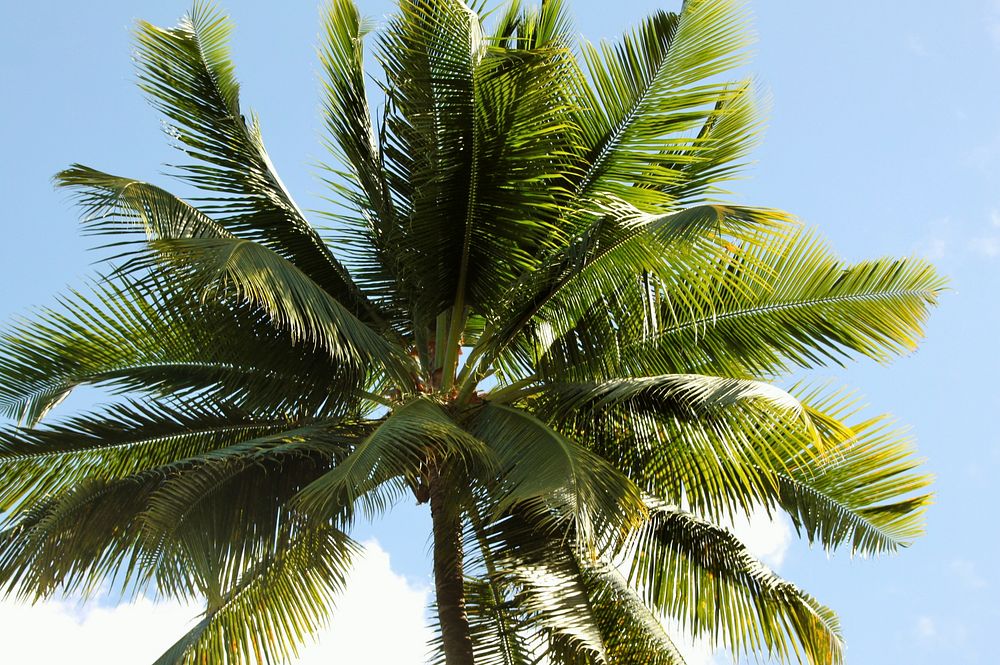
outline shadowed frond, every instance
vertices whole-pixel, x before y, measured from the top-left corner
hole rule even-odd
[[[473,185],[477,176],[471,171],[476,161],[474,72],[485,51],[478,17],[460,0],[400,1],[398,14],[392,17],[380,37],[377,55],[386,74],[386,113],[382,143],[383,164],[398,218],[375,219],[372,241],[376,251],[387,253],[392,273],[425,326],[454,302],[461,274],[467,267],[462,257],[469,230]],[[405,245],[408,251],[392,254]]]
[[[144,232],[149,241],[123,250],[120,258],[128,259],[121,271],[133,274],[155,273],[165,266],[173,268],[175,285],[188,287],[203,300],[223,300],[229,295],[259,307],[281,327],[289,331],[294,341],[305,341],[324,348],[340,363],[375,362],[396,357],[390,372],[405,383],[410,376],[405,355],[355,316],[339,301],[294,264],[257,242],[233,234],[207,215],[161,189],[144,183],[78,166],[58,174],[57,183],[78,190],[89,228],[98,233]],[[221,291],[224,295],[212,294],[213,290]]]
[[[335,596],[343,589],[351,556],[357,548],[343,533],[330,527],[312,526],[276,540],[272,551],[244,573],[235,585],[208,594],[209,602],[202,620],[158,659],[154,665],[194,665],[207,662],[229,665],[284,662],[289,655],[297,656],[300,645],[326,623]]]
[[[498,514],[515,505],[524,504],[533,506],[532,510],[545,517],[554,529],[570,529],[579,536],[581,549],[593,548],[616,532],[627,531],[641,516],[643,508],[638,491],[630,480],[586,448],[572,441],[526,411],[502,405],[488,404],[472,426],[472,432],[489,447],[494,454],[500,467],[501,500],[495,510]]]
[[[182,411],[167,406],[130,403],[109,407],[102,412],[89,416],[80,416],[39,429],[15,428],[0,431],[0,508],[7,510],[21,502],[30,505],[86,479],[111,480],[121,478],[253,438],[282,432],[290,428],[287,418],[256,417],[222,405],[210,406],[187,405]]]
[[[469,468],[490,469],[493,464],[488,449],[472,435],[462,429],[435,403],[425,398],[417,398],[399,407],[389,414],[374,431],[331,471],[304,489],[296,502],[304,511],[321,519],[341,516],[352,517],[358,503],[368,516],[380,514],[388,507],[385,496],[378,488],[388,483],[396,491],[415,486],[425,478],[429,465],[439,465],[446,462],[457,463]]]
[[[137,283],[129,279],[102,282],[91,287],[91,293],[73,291],[59,299],[59,308],[43,308],[31,319],[19,321],[2,333],[3,350],[0,354],[0,412],[33,426],[77,385],[98,384],[119,392],[180,396],[193,393],[264,412],[341,411],[357,403],[360,368],[334,364],[328,355],[294,343],[289,334],[274,330],[261,315],[243,307],[200,301],[178,291],[177,286],[151,277]]]
[[[177,280],[186,281],[202,298],[226,300],[230,297],[258,306],[280,327],[289,331],[295,342],[306,342],[322,348],[331,355],[335,362],[349,364],[378,364],[400,385],[408,388],[413,378],[410,359],[400,347],[382,337],[349,311],[296,267],[267,248],[251,241],[237,238],[204,238],[155,239],[149,243],[149,251],[129,263],[132,270],[153,269],[157,263],[164,262],[177,268]]]

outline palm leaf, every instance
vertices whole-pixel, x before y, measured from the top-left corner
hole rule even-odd
[[[7,510],[20,503],[29,505],[86,479],[114,480],[243,441],[286,431],[290,427],[287,419],[256,417],[225,406],[187,405],[182,411],[168,406],[129,403],[110,407],[95,415],[74,417],[65,422],[38,429],[19,428],[0,431],[0,506]]]
[[[793,367],[813,367],[859,355],[886,362],[894,355],[914,349],[931,306],[935,303],[945,283],[927,263],[918,259],[876,259],[852,265],[840,261],[811,232],[801,230],[782,239],[744,251],[752,258],[747,263],[707,265],[679,271],[667,294],[681,293],[663,301],[647,332],[626,337],[641,325],[637,322],[605,347],[568,372],[591,376],[593,371],[612,376],[644,375],[696,369],[702,372],[741,377],[779,374]],[[677,308],[670,303],[687,292],[695,295],[703,305],[697,308]]]
[[[626,551],[632,560],[630,579],[648,605],[673,617],[696,636],[704,635],[737,651],[766,653],[785,662],[806,658],[811,664],[843,662],[843,649],[838,622],[834,614],[792,584],[779,578],[751,555],[734,535],[712,523],[671,507],[657,506],[652,509],[648,523],[637,531]]]
[[[386,510],[387,504],[383,494],[375,491],[387,483],[396,492],[423,482],[430,466],[439,466],[446,460],[455,460],[470,469],[486,470],[493,467],[489,452],[482,443],[461,428],[437,405],[425,398],[416,398],[392,411],[371,434],[332,470],[305,488],[297,499],[297,504],[305,511],[322,519],[343,515],[349,519],[359,503],[369,516]]]
[[[554,430],[524,410],[489,403],[472,425],[472,433],[486,444],[496,457],[500,466],[501,488],[496,513],[501,514],[514,505],[532,505],[539,514],[546,515],[556,528],[571,529],[579,535],[581,548],[593,547],[610,535],[605,530],[612,532],[628,529],[639,517],[642,507],[636,487],[616,469],[583,447]]]
[[[618,309],[612,302],[620,289],[635,284],[643,275],[656,274],[658,281],[670,278],[684,265],[732,261],[737,248],[732,242],[741,239],[751,245],[767,242],[768,236],[781,234],[788,220],[784,214],[773,211],[717,206],[701,206],[666,215],[646,215],[628,207],[610,207],[591,224],[590,228],[555,260],[528,274],[514,287],[496,323],[485,334],[489,343],[481,345],[486,362],[502,355],[519,336],[533,342],[529,347],[519,349],[520,358],[499,358],[499,362],[514,373],[529,372],[555,350],[574,344],[571,333],[596,311],[605,313],[606,320]],[[601,320],[611,331],[616,327],[612,322]],[[689,305],[684,299],[678,299],[677,307]]]
[[[314,352],[306,345],[294,345],[289,334],[278,331],[245,307],[203,303],[151,277],[137,283],[131,280],[105,281],[92,287],[91,294],[74,291],[59,299],[59,308],[44,308],[31,320],[22,320],[3,333],[3,351],[0,355],[0,412],[32,425],[79,384],[100,384],[121,392],[137,391],[145,395],[196,394],[264,411],[340,410],[356,404],[359,369],[333,363],[328,354]]]
[[[357,548],[342,532],[330,527],[314,526],[279,539],[270,553],[245,572],[237,583],[212,597],[202,620],[159,658],[154,665],[192,665],[206,661],[226,665],[281,662],[289,655],[298,655],[298,645],[324,625],[334,597],[343,589],[351,556]]]
[[[923,514],[932,497],[926,492],[932,478],[917,471],[923,461],[913,455],[912,441],[905,433],[894,427],[887,416],[864,416],[855,401],[842,393],[824,395],[816,390],[802,397],[823,438],[824,455],[814,456],[805,454],[786,460],[784,472],[778,474],[777,503],[787,511],[799,531],[830,550],[847,545],[853,553],[864,555],[892,552],[907,546],[923,532]]]
[[[171,133],[187,155],[201,163],[178,167],[183,178],[214,194],[211,209],[221,223],[237,235],[261,243],[285,258],[344,305],[353,314],[373,323],[379,319],[377,312],[306,220],[276,173],[264,147],[256,117],[246,118],[239,104],[239,87],[229,55],[227,42],[231,28],[230,21],[209,4],[199,1],[175,28],[163,29],[140,20],[135,35],[139,84],[152,103],[168,118]]]
[[[615,46],[604,44],[598,49],[588,44],[582,50],[591,83],[583,91],[585,102],[576,119],[589,142],[588,160],[575,189],[581,197],[617,196],[645,209],[661,209],[674,203],[683,194],[687,177],[682,165],[712,160],[712,155],[700,156],[711,144],[711,138],[695,133],[720,114],[719,103],[725,104],[734,93],[726,84],[708,81],[742,61],[747,43],[746,18],[737,2],[730,0],[702,0],[686,2],[680,15],[657,12]]]
[[[177,277],[181,285],[186,283],[205,300],[211,290],[231,291],[239,298],[259,307],[280,326],[290,331],[294,341],[304,340],[324,348],[339,362],[356,362],[361,357],[373,361],[396,357],[394,374],[405,381],[409,376],[404,356],[293,263],[260,243],[233,234],[207,215],[157,187],[78,166],[58,174],[59,185],[78,189],[92,230],[99,233],[117,233],[137,230],[145,233],[150,241],[120,255],[128,260],[122,271],[136,273],[155,271],[161,261],[179,270]]]
[[[434,0],[427,2],[404,0],[381,36],[378,55],[387,76],[387,111],[383,146],[384,166],[398,218],[375,219],[379,226],[373,230],[373,242],[378,252],[399,252],[400,247],[408,247],[407,253],[388,256],[396,262],[391,267],[398,283],[405,286],[414,311],[428,318],[418,323],[428,325],[436,315],[452,306],[468,259],[463,259],[468,236],[471,188],[476,178],[470,172],[477,149],[474,134],[473,71],[483,52],[479,19],[461,0]],[[459,306],[458,318],[464,318]]]

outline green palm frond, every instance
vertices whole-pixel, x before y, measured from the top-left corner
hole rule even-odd
[[[161,468],[165,479],[150,497],[143,514],[143,535],[158,541],[181,529],[187,517],[198,511],[204,511],[204,502],[228,483],[238,480],[252,488],[252,484],[240,478],[245,474],[263,472],[292,476],[290,464],[298,460],[305,462],[305,480],[299,480],[294,486],[300,488],[300,483],[307,483],[326,472],[362,442],[364,430],[375,425],[355,422],[326,421],[285,428],[279,432],[268,433],[179,459]]]
[[[335,362],[347,364],[378,363],[400,385],[408,387],[413,377],[412,364],[403,350],[374,331],[294,265],[267,248],[249,240],[225,237],[156,239],[148,243],[149,251],[134,257],[130,262],[131,270],[150,270],[163,260],[177,269],[177,280],[186,280],[202,298],[225,300],[232,297],[260,307],[278,326],[290,332],[295,342],[304,342],[321,347],[331,355]]]
[[[352,0],[332,0],[323,10],[323,29],[319,53],[323,74],[323,91],[324,117],[328,137],[325,143],[337,162],[325,179],[335,194],[341,195],[335,202],[348,209],[348,214],[359,214],[361,219],[348,219],[355,230],[364,231],[369,240],[388,229],[395,229],[400,225],[391,190],[383,168],[383,156],[373,122],[365,85],[363,41],[370,29]],[[391,269],[393,258],[382,253],[371,256],[371,246],[346,233],[339,239],[344,252],[351,260],[351,269],[357,281],[366,287],[385,312],[398,307],[395,324],[404,328],[412,324],[405,320],[405,308]]]
[[[223,578],[223,586],[235,580],[250,562],[257,560],[272,548],[277,534],[289,524],[302,521],[290,505],[296,494],[334,467],[335,461],[347,455],[345,443],[321,434],[302,441],[279,437],[253,442],[254,450],[244,446],[221,451],[216,459],[201,457],[181,461],[164,470],[170,474],[145,499],[135,527],[140,538],[127,572],[128,580],[139,588],[153,587],[161,593],[176,597],[202,596],[207,592],[190,579],[188,554],[194,540],[201,543],[198,547],[214,554],[214,568]],[[266,496],[259,497],[261,486],[270,488]]]
[[[649,665],[685,665],[685,660],[659,618],[646,606],[619,571],[605,564],[587,569],[583,577],[589,595],[590,603],[604,639],[609,663],[643,663]],[[576,653],[559,662],[583,664]]]
[[[307,512],[323,519],[342,515],[351,518],[358,503],[368,516],[383,513],[389,505],[379,486],[387,485],[390,491],[400,491],[417,485],[426,479],[430,467],[456,461],[468,469],[477,469],[481,475],[493,468],[490,452],[483,443],[461,428],[436,403],[424,398],[417,398],[397,408],[335,468],[305,488],[297,499],[297,505]]]
[[[330,527],[313,526],[278,539],[269,554],[247,570],[234,585],[209,592],[208,606],[201,621],[160,657],[153,665],[193,665],[206,662],[228,665],[281,662],[290,655],[298,655],[298,646],[325,624],[335,596],[343,589],[351,557],[358,549],[343,533]]]
[[[559,663],[558,655],[593,659],[600,664],[608,661],[605,639],[584,578],[586,567],[576,555],[576,550],[561,532],[556,532],[530,515],[517,511],[491,526],[484,544],[513,593],[512,606],[525,617],[524,623],[538,635],[532,649]]]
[[[680,177],[674,182],[652,182],[641,186],[649,188],[660,188],[671,198],[679,204],[690,205],[727,192],[721,189],[721,184],[738,176],[744,165],[743,160],[758,142],[768,99],[759,94],[752,79],[732,83],[727,91],[715,103],[715,108],[704,121],[695,139],[697,148],[670,167],[680,172]],[[671,153],[667,151],[664,156],[669,157]]]
[[[855,400],[842,393],[823,394],[816,389],[804,395],[803,399],[823,439],[823,455],[802,455],[786,461],[784,472],[779,474],[776,502],[787,511],[796,527],[812,541],[819,542],[829,550],[848,546],[853,554],[868,555],[891,552],[908,545],[923,532],[923,513],[933,498],[927,492],[932,477],[919,471],[922,461],[914,455],[911,438],[883,415],[873,417],[862,413]]]
[[[197,163],[178,167],[182,177],[215,196],[207,201],[220,222],[237,235],[262,243],[295,265],[340,301],[354,314],[372,322],[379,315],[305,218],[277,175],[265,150],[256,116],[246,117],[239,103],[239,85],[228,52],[229,20],[211,5],[199,0],[175,28],[163,29],[140,20],[135,35],[139,85],[170,123],[170,134]]]
[[[914,349],[931,305],[935,304],[945,284],[928,263],[918,259],[877,259],[851,265],[840,261],[812,232],[801,230],[773,243],[746,249],[751,260],[738,263],[738,270],[730,262],[679,271],[653,321],[645,334],[621,335],[601,353],[594,353],[576,368],[586,377],[597,371],[615,376],[645,375],[697,368],[702,372],[742,377],[775,375],[796,366],[814,367],[861,354],[886,363],[893,355]],[[694,293],[704,304],[700,309],[672,307],[672,300],[687,293]]]
[[[469,618],[476,665],[532,665],[536,662],[526,627],[527,622],[507,592],[511,585],[508,580],[491,579],[467,577],[465,584],[465,610]],[[432,651],[430,665],[446,665],[443,652],[440,648],[440,636],[431,643]]]
[[[558,44],[571,44],[575,39],[572,20],[564,0],[548,0],[540,5],[526,6],[519,0],[514,0],[506,5],[504,13],[497,22],[490,37],[491,44],[504,49],[530,50],[543,48]]]
[[[100,582],[127,571],[130,562],[134,561],[139,534],[137,523],[144,499],[154,490],[160,480],[156,472],[146,472],[114,480],[85,479],[53,495],[30,504],[7,516],[0,530],[0,587],[25,599],[38,600],[50,597],[56,593],[90,595],[96,590]]]
[[[259,314],[237,306],[200,301],[151,276],[138,283],[129,279],[105,281],[92,286],[90,294],[74,290],[59,299],[59,307],[41,309],[33,318],[17,322],[2,333],[3,349],[0,353],[0,413],[32,425],[77,386],[87,384],[105,385],[116,391],[158,395],[194,393],[251,409],[336,412],[357,403],[357,387],[364,379],[355,368],[334,364],[328,355],[294,343],[290,335],[262,322]]]
[[[750,245],[764,243],[773,235],[781,235],[789,222],[787,215],[774,211],[723,206],[699,206],[671,214],[646,215],[629,206],[617,205],[603,210],[583,235],[562,251],[555,260],[526,275],[515,285],[499,319],[487,333],[483,348],[491,351],[490,360],[496,360],[515,375],[554,363],[565,364],[572,351],[589,355],[592,349],[580,346],[573,330],[593,324],[590,320],[596,314],[596,324],[608,326],[596,333],[606,340],[617,327],[613,318],[619,309],[614,303],[620,289],[637,284],[644,275],[654,275],[659,280],[670,278],[685,264],[700,265],[733,261],[738,242],[743,241]],[[520,358],[496,358],[519,338],[532,344],[518,349]],[[677,307],[695,306],[678,297]]]
[[[843,647],[839,624],[834,614],[792,584],[778,577],[750,554],[742,543],[728,531],[686,512],[666,506],[651,507],[649,520],[636,534],[626,550],[632,562],[630,580],[648,605],[676,619],[696,636],[706,636],[736,651],[766,653],[787,662],[805,659],[812,664],[834,664],[843,662]]]
[[[530,652],[535,658],[530,661],[583,665],[611,663],[649,663],[655,665],[683,665],[683,659],[658,618],[647,608],[618,571],[608,564],[583,558],[558,534],[516,513],[495,524],[483,545],[485,552],[494,562],[490,578],[475,582],[476,598],[484,597],[490,620],[502,615],[505,620],[503,627],[510,639],[506,641]],[[517,663],[510,657],[524,652],[497,648],[501,642],[495,639],[488,653],[495,656],[497,663]],[[496,632],[486,631],[487,636],[499,637]],[[491,621],[488,625],[492,628],[498,624]]]
[[[324,474],[358,442],[358,426],[340,422],[321,422],[293,427],[288,423],[233,423],[233,414],[175,414],[176,423],[168,422],[172,412],[161,409],[114,407],[101,417],[81,418],[37,432],[23,432],[34,441],[16,440],[8,449],[18,455],[2,462],[4,473],[27,467],[9,493],[27,509],[11,513],[4,528],[2,554],[12,587],[24,594],[49,595],[62,583],[64,591],[90,591],[103,577],[115,573],[136,581],[136,592],[155,579],[159,590],[172,595],[192,592],[171,568],[171,560],[190,533],[210,533],[225,543],[230,564],[236,567],[273,543],[274,533],[288,518],[283,505],[303,487]],[[58,457],[74,472],[57,476],[39,473],[40,459]],[[270,487],[268,495],[258,497],[262,483]],[[230,416],[229,428],[218,425],[224,415]]]
[[[590,80],[584,92],[586,102],[576,119],[588,140],[588,160],[575,189],[582,197],[618,196],[648,210],[669,206],[684,195],[686,177],[683,166],[699,162],[702,149],[710,150],[712,142],[698,131],[719,117],[729,98],[737,93],[725,83],[709,83],[713,77],[731,68],[743,59],[748,41],[745,14],[734,0],[691,0],[678,15],[658,11],[617,45],[603,44],[598,49],[586,43],[583,53]]]
[[[390,19],[379,41],[378,56],[387,77],[385,132],[383,147],[383,164],[399,218],[377,219],[378,227],[373,230],[373,244],[378,250],[391,252],[403,243],[411,249],[404,254],[388,257],[397,264],[391,267],[398,283],[405,287],[414,311],[428,313],[424,325],[453,304],[461,275],[468,265],[463,256],[467,245],[475,174],[471,173],[478,149],[474,132],[474,72],[485,51],[478,17],[460,0],[400,1],[398,14]]]
[[[577,384],[547,384],[543,393],[528,399],[540,416],[560,431],[589,442],[594,451],[627,473],[643,490],[675,502],[684,501],[716,519],[749,511],[755,503],[773,499],[778,487],[778,478],[798,456],[822,457],[826,449],[807,407],[786,391],[761,382],[696,375],[669,375]]]
[[[86,167],[76,166],[57,175],[57,182],[62,186],[77,189],[91,230],[99,233],[144,232],[149,240],[121,253],[128,260],[122,270],[129,273],[155,272],[162,262],[178,271],[174,279],[180,284],[190,282],[190,288],[204,300],[210,299],[206,291],[221,290],[258,307],[292,334],[293,342],[304,341],[322,347],[341,363],[376,362],[396,356],[393,372],[403,382],[411,377],[404,355],[357,317],[295,264],[258,242],[235,235],[204,213],[164,191],[148,184],[103,173]]]
[[[104,412],[89,416],[79,416],[44,428],[0,430],[0,464],[6,481],[0,492],[0,506],[6,511],[20,502],[33,503],[87,479],[109,480],[118,479],[250,439],[285,432],[289,427],[288,419],[256,417],[222,405],[204,406],[188,405],[182,410],[166,406],[130,403],[108,407]]]
[[[501,499],[495,510],[499,515],[517,504],[531,505],[537,514],[546,515],[556,529],[572,529],[582,539],[579,545],[589,549],[615,533],[628,530],[641,516],[643,509],[638,491],[634,484],[605,461],[582,446],[559,433],[526,411],[502,405],[488,404],[472,425],[472,432],[491,449],[500,467]]]

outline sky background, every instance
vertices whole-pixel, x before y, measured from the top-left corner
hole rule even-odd
[[[935,481],[936,502],[928,512],[927,535],[900,555],[876,560],[852,560],[845,552],[830,556],[794,539],[786,522],[759,520],[738,529],[773,566],[840,613],[851,665],[993,662],[992,634],[1000,618],[994,560],[1000,542],[993,490],[1000,470],[1000,436],[993,418],[1000,410],[1000,364],[996,352],[1000,270],[1000,1],[969,0],[951,3],[887,0],[876,3],[820,3],[750,0],[758,42],[748,68],[770,94],[773,107],[764,141],[733,198],[742,203],[783,208],[820,230],[844,257],[852,260],[881,255],[924,255],[952,280],[918,353],[884,367],[862,362],[816,373],[838,384],[856,387],[876,411],[889,411],[910,426]],[[51,175],[73,162],[170,186],[160,164],[178,159],[161,132],[159,118],[136,90],[130,56],[130,28],[137,17],[169,26],[188,8],[184,0],[106,0],[94,3],[2,1],[6,30],[0,45],[0,194],[3,200],[0,251],[0,321],[27,312],[91,273],[96,256],[78,232],[76,213],[64,195],[51,189]],[[315,46],[319,28],[317,0],[291,0],[281,3],[231,0],[223,5],[237,23],[232,46],[245,106],[259,113],[270,156],[303,208],[323,207],[315,163],[323,159]],[[422,663],[423,610],[428,599],[427,517],[424,509],[402,504],[385,522],[358,530],[369,551],[356,570],[357,581],[320,646],[308,651],[301,663],[339,662]],[[106,664],[150,662],[180,635],[198,609],[149,602],[117,607],[108,601],[82,607],[69,600],[28,609],[3,600],[0,604],[0,641],[9,662]],[[677,9],[680,1],[571,1],[579,32],[592,40],[615,37],[654,8]],[[359,1],[363,13],[376,19],[389,11],[390,2]],[[702,644],[692,652],[695,663],[712,663]],[[91,394],[68,405],[87,406]]]

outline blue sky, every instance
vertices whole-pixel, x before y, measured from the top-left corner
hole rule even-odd
[[[768,130],[746,179],[732,185],[739,202],[784,208],[819,229],[846,258],[918,254],[930,257],[951,279],[951,288],[930,324],[920,351],[887,367],[863,363],[821,371],[818,376],[857,388],[875,410],[892,412],[910,426],[936,480],[937,501],[928,513],[928,535],[899,556],[869,561],[827,555],[795,541],[786,547],[784,525],[764,525],[753,537],[783,556],[779,571],[840,612],[852,665],[992,662],[989,636],[1000,618],[993,556],[1000,544],[991,490],[1000,471],[1000,435],[992,418],[1000,409],[1000,364],[995,350],[1000,307],[1000,2],[988,0],[941,3],[887,0],[876,3],[802,3],[750,0],[758,41],[750,67],[774,101]],[[0,321],[51,301],[53,295],[87,276],[97,255],[87,252],[69,201],[51,189],[50,176],[73,161],[167,185],[160,165],[177,158],[160,130],[159,119],[135,89],[129,54],[129,28],[136,17],[170,25],[188,8],[185,1],[109,0],[98,3],[6,3],[0,74],[4,92],[0,110],[0,191],[4,199],[0,261]],[[322,159],[315,46],[318,25],[316,0],[280,3],[232,0],[224,5],[236,22],[233,48],[245,104],[260,115],[269,152],[287,184],[305,208],[323,207],[314,164]],[[425,517],[422,510],[404,506],[379,526],[360,529],[360,538],[378,538],[367,578],[375,592],[420,600],[427,584]],[[100,645],[103,615],[62,606],[30,611],[0,605],[2,638],[46,634],[84,663],[112,662],[88,649]],[[655,8],[677,9],[679,1],[620,0],[612,3],[578,0],[572,4],[580,33],[590,38],[613,37]],[[184,622],[172,615],[132,614],[137,648],[175,635]],[[390,2],[359,0],[364,13],[376,18],[387,12]],[[50,627],[69,616],[63,639],[54,639]],[[364,634],[364,621],[337,640]],[[405,662],[387,654],[371,662]],[[137,650],[120,662],[142,662]]]

